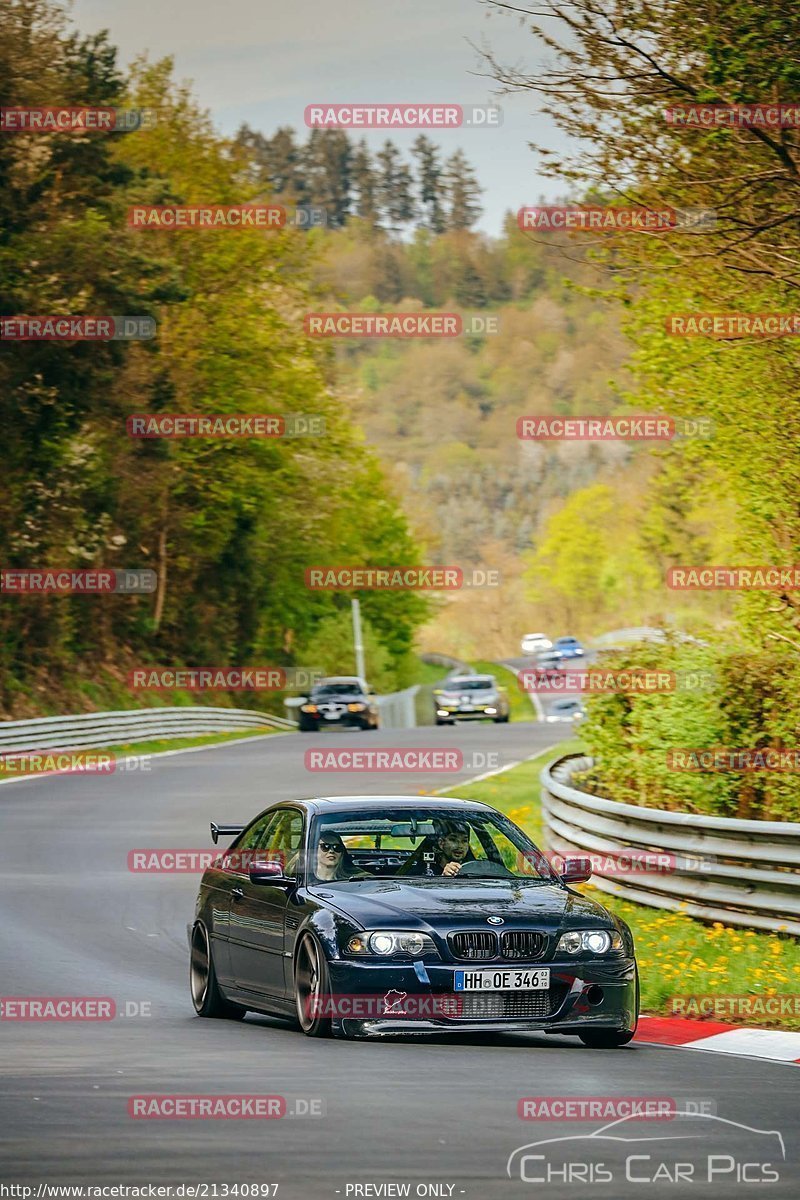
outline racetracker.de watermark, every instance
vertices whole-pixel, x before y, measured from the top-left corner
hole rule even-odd
[[[498,334],[500,327],[500,319],[497,313],[409,312],[371,313],[367,312],[339,312],[309,312],[304,319],[304,329],[307,335],[315,337],[364,338],[380,338],[384,337],[413,338],[479,336]]]
[[[715,225],[717,215],[711,210],[699,208],[681,209],[666,207],[658,209],[641,206],[609,206],[548,205],[519,208],[517,215],[517,223],[520,230],[546,232],[628,232],[661,233],[683,230],[709,229]]]
[[[93,132],[130,132],[154,128],[157,121],[156,109],[126,109],[110,107],[72,107],[38,106],[34,107],[0,107],[0,132],[49,133]]]
[[[645,1120],[668,1120],[674,1118],[681,1107],[682,1101],[674,1097],[637,1095],[602,1095],[598,1096],[532,1096],[520,1098],[517,1105],[517,1116],[523,1120],[546,1121],[577,1121],[610,1120],[625,1118]],[[710,1100],[703,1103],[713,1104]]]
[[[156,335],[156,321],[151,317],[142,315],[128,316],[94,315],[17,315],[0,318],[0,341],[125,341],[152,340]]]
[[[773,747],[734,748],[718,746],[710,748],[672,748],[667,751],[666,762],[668,769],[675,771],[704,772],[759,772],[763,771],[792,773],[800,771],[800,747],[789,748]]]
[[[777,103],[751,102],[738,104],[694,104],[672,105],[664,111],[667,124],[681,127],[702,128],[737,127],[766,129],[800,128],[800,103]]]
[[[800,565],[785,567],[761,564],[741,566],[707,565],[685,565],[670,567],[665,578],[667,587],[674,590],[736,590],[775,591],[779,592],[800,590]]]
[[[753,995],[749,994],[700,994],[675,995],[667,999],[668,1010],[672,1015],[693,1018],[719,1018],[750,1019],[787,1017],[795,1019],[800,1017],[800,994]]]
[[[46,594],[69,595],[124,594],[147,594],[155,592],[157,587],[157,575],[153,569],[89,569],[81,570],[50,568],[5,568],[0,571],[0,591],[4,594]]]
[[[435,1019],[460,1017],[463,1009],[462,997],[456,993],[409,993],[392,988],[387,993],[321,994],[309,996],[305,1003],[305,1011],[309,1019],[385,1019],[389,1017],[401,1017],[405,1019]]]
[[[518,417],[516,425],[517,437],[521,440],[544,441],[670,441],[693,437],[709,437],[714,430],[710,418],[676,418],[649,414],[600,417],[571,417],[532,415]]]
[[[532,668],[520,670],[517,677],[520,690],[540,694],[577,692],[599,694],[628,694],[673,693],[680,691],[706,690],[714,685],[714,675],[710,672],[694,671],[666,671],[655,669],[636,669],[610,670],[597,667],[577,670],[569,669],[542,669]]]
[[[128,209],[126,221],[128,229],[153,231],[220,230],[252,230],[271,231],[289,227],[301,229],[324,227],[327,223],[327,210],[323,207],[311,205],[300,205],[288,208],[282,205],[248,202],[235,205],[226,205],[209,203],[186,205],[136,205]]]
[[[707,337],[725,340],[752,338],[767,339],[800,334],[800,313],[781,313],[775,312],[753,313],[726,313],[695,312],[669,314],[665,319],[666,334],[688,337]]]
[[[267,666],[253,667],[229,667],[165,668],[142,666],[131,669],[127,675],[127,687],[132,690],[190,690],[263,691],[306,690],[312,688],[323,676],[322,669],[312,668]]]
[[[139,874],[185,874],[202,873],[211,868],[238,874],[246,874],[254,863],[273,862],[286,867],[286,856],[282,852],[250,849],[227,849],[222,851],[210,848],[166,847],[134,848],[127,854],[127,868],[129,872]]]
[[[410,772],[432,771],[453,772],[464,770],[495,770],[499,764],[498,752],[473,751],[466,754],[459,749],[435,747],[410,747],[401,749],[390,747],[372,747],[368,749],[308,749],[304,755],[305,770],[316,772]]]
[[[152,1016],[152,1001],[127,999],[119,1002],[110,997],[82,996],[38,996],[34,997],[6,996],[0,998],[0,1020],[25,1022],[32,1021],[78,1022],[91,1021],[106,1021],[123,1018],[148,1018]]]
[[[322,102],[307,105],[304,114],[305,125],[310,128],[335,128],[354,129],[381,128],[385,129],[468,128],[498,128],[503,122],[503,110],[497,105],[463,105],[455,103],[417,103],[397,102],[341,103]]]
[[[620,877],[660,874],[689,873],[703,873],[708,871],[714,860],[709,856],[685,855],[681,856],[665,852],[649,851],[630,848],[620,848],[603,852],[591,852],[568,850],[549,850],[544,854],[532,851],[521,852],[518,858],[518,870],[525,875],[526,866],[541,874],[543,857],[557,875],[563,875],[569,860],[582,859],[593,873],[601,876]]]
[[[106,1021],[114,1019],[116,1012],[116,1002],[110,997],[97,997],[87,996],[75,997],[53,996],[22,997],[17,996],[0,996],[0,1020],[10,1021]]]
[[[241,414],[215,413],[199,414],[165,413],[156,414],[140,413],[129,416],[126,421],[126,429],[129,437],[149,439],[220,438],[287,438],[325,436],[326,422],[323,417],[310,414]]]
[[[117,768],[117,759],[114,753],[99,751],[68,750],[20,750],[0,754],[0,771],[13,775],[50,774],[113,774]]]
[[[150,1094],[130,1097],[128,1101],[128,1115],[135,1119],[278,1119],[287,1116],[287,1104],[285,1096],[260,1094],[213,1095],[205,1094]]]
[[[342,590],[346,591],[403,590],[443,591],[500,586],[501,578],[499,570],[482,568],[462,568],[454,566],[433,566],[429,567],[401,566],[367,567],[309,567],[305,569],[305,586],[312,590]]]

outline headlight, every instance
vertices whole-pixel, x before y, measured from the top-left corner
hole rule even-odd
[[[317,713],[317,706],[314,704],[307,704],[302,706],[301,707],[301,711],[309,713]]]
[[[372,933],[366,932],[350,937],[346,947],[347,953],[357,955],[372,955],[382,957],[403,956],[418,957],[424,954],[438,954],[435,944],[429,935],[414,931],[377,931]]]
[[[348,711],[353,712],[363,711],[366,706],[362,703],[349,703],[347,707],[348,707]]]
[[[556,955],[559,951],[571,955],[586,952],[597,955],[607,954],[611,951],[620,951],[624,948],[621,936],[617,931],[610,932],[603,930],[586,930],[584,931],[568,931],[561,936],[556,948]]]

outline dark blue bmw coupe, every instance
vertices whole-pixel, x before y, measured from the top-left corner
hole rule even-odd
[[[638,1018],[638,978],[632,936],[627,924],[569,886],[590,877],[588,859],[565,859],[558,875],[532,841],[509,819],[487,805],[466,800],[400,796],[312,798],[274,804],[246,826],[212,825],[212,837],[237,835],[202,877],[191,934],[190,986],[195,1009],[200,1016],[242,1018],[248,1010],[296,1019],[307,1036],[368,1036],[475,1031],[541,1031],[578,1036],[590,1048],[621,1047],[633,1038]]]

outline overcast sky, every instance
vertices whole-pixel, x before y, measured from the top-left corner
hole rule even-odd
[[[279,125],[292,125],[305,140],[304,106],[318,101],[500,103],[505,118],[500,129],[457,129],[428,133],[448,154],[460,145],[475,168],[484,191],[482,229],[497,234],[504,212],[562,193],[554,182],[539,177],[537,157],[527,144],[531,138],[553,146],[558,140],[548,119],[536,114],[537,100],[531,92],[498,100],[472,45],[488,41],[501,61],[536,68],[537,42],[513,15],[492,15],[476,0],[290,0],[285,4],[270,0],[75,0],[70,7],[78,27],[86,33],[108,28],[124,65],[144,49],[154,58],[174,55],[178,79],[192,79],[196,96],[224,135],[234,133],[242,121],[270,136]],[[367,140],[375,148],[388,136],[405,150],[418,134],[414,130],[368,131]]]

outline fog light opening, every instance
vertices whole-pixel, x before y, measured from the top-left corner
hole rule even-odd
[[[604,990],[598,985],[591,985],[587,990],[586,995],[586,999],[591,1006],[598,1006],[603,1002],[604,996]]]

